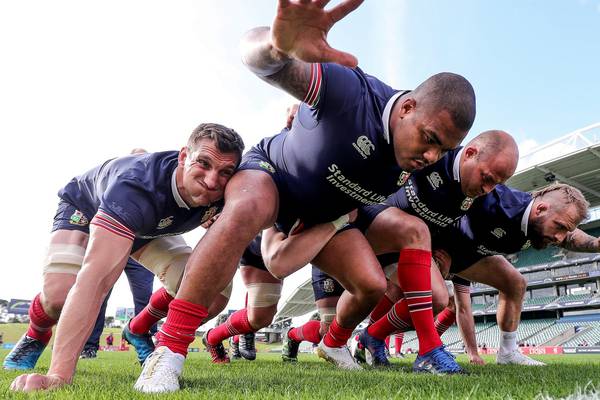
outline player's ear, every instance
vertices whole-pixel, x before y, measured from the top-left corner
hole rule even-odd
[[[188,148],[185,146],[181,148],[181,149],[178,156],[178,163],[181,167],[182,166],[184,165],[188,155]]]
[[[536,214],[536,216],[538,216],[548,211],[549,207],[549,204],[544,201],[540,201],[536,206],[535,204],[534,210]]]
[[[415,99],[413,98],[408,98],[402,102],[399,115],[400,117],[401,118],[410,113],[415,111],[416,107],[417,104]]]
[[[472,158],[478,155],[478,149],[475,147],[471,146],[467,146],[464,151],[466,158]]]

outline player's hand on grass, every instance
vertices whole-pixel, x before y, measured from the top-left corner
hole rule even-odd
[[[358,63],[357,58],[351,54],[334,49],[327,43],[327,35],[332,26],[351,12],[360,6],[363,0],[345,0],[328,10],[324,10],[329,0],[279,0],[276,16],[272,26],[271,33],[272,43],[276,50],[288,56],[307,62],[333,62],[350,67],[356,67]]]
[[[471,364],[480,365],[484,365],[485,363],[485,361],[478,355],[480,354],[470,354],[469,357],[469,361]]]
[[[43,375],[34,373],[32,374],[27,374],[21,375],[14,379],[10,387],[11,391],[21,391],[26,392],[55,389],[67,384],[68,382],[59,376],[54,374],[48,375]]]

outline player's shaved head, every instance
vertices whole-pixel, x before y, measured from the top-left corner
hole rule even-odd
[[[424,111],[436,114],[444,110],[448,112],[455,127],[466,132],[472,127],[476,113],[476,103],[474,89],[467,79],[457,74],[447,72],[443,72],[432,76],[418,86],[411,94],[417,103],[417,107],[424,106]]]
[[[479,161],[502,161],[505,165],[507,177],[511,177],[517,167],[519,156],[519,152],[517,144],[513,137],[505,131],[499,130],[489,130],[481,133],[471,140],[465,147],[475,147],[479,151],[477,156]]]

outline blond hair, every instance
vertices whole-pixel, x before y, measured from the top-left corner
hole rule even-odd
[[[533,199],[543,199],[548,197],[559,196],[564,200],[559,205],[560,209],[570,205],[574,205],[581,220],[588,219],[588,213],[589,203],[580,190],[570,185],[562,183],[554,183],[546,187],[533,192],[532,193]]]

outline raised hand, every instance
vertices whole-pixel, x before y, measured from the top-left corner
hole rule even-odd
[[[356,67],[358,63],[356,57],[351,54],[334,49],[327,43],[327,35],[332,26],[362,4],[363,0],[346,0],[329,10],[324,10],[329,0],[279,0],[277,12],[271,31],[272,44],[276,50],[291,57],[307,62],[333,62],[350,67]]]

